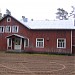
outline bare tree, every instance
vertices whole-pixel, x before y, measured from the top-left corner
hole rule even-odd
[[[73,6],[71,6],[72,8],[73,9],[68,17],[69,17],[73,16],[71,17],[75,18],[75,7]]]

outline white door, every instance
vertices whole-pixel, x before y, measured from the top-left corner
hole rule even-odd
[[[22,39],[20,38],[15,38],[14,49],[21,49],[21,45]]]

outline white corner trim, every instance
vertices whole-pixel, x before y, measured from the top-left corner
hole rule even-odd
[[[71,54],[72,52],[72,29],[71,31]]]

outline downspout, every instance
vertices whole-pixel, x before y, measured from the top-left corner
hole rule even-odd
[[[72,29],[71,31],[71,55],[72,53]]]

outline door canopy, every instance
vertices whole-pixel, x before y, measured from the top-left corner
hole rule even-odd
[[[13,34],[8,36],[5,38],[10,38],[14,36],[20,38],[27,39],[27,37],[16,34]]]

